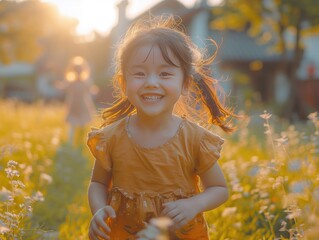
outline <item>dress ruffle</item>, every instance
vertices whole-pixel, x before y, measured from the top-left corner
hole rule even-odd
[[[101,163],[104,169],[109,170],[111,169],[111,163],[110,158],[108,155],[107,146],[108,148],[107,142],[107,138],[104,133],[103,129],[99,129],[93,128],[91,130],[88,134],[87,144],[92,154],[95,158],[97,160]]]
[[[188,198],[194,195],[195,191],[187,193],[180,189],[173,191],[165,193],[145,192],[133,193],[129,193],[121,188],[114,187],[110,192],[109,205],[111,205],[118,215],[133,216],[138,219],[138,223],[146,222],[154,217],[158,217],[163,209],[163,203],[174,201],[179,199]]]
[[[134,236],[146,226],[150,219],[160,216],[160,214],[163,209],[163,203],[191,197],[195,194],[195,192],[187,193],[180,189],[175,191],[164,193],[147,192],[135,193],[130,193],[114,186],[110,192],[109,205],[112,206],[116,213],[117,217],[108,222],[112,230],[111,233],[111,239],[136,239]],[[175,232],[176,239],[195,239],[191,236],[196,236],[196,240],[208,240],[207,235],[207,229],[205,221],[202,214],[198,214],[196,217],[180,229]]]
[[[208,131],[205,131],[200,141],[199,148],[199,152],[196,163],[195,168],[195,172],[198,176],[199,175],[205,172],[213,166],[217,161],[220,157],[221,150],[223,145],[224,141],[221,137],[215,134]]]

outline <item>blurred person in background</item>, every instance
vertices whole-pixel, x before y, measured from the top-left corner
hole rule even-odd
[[[91,122],[96,112],[96,111],[92,97],[92,81],[90,77],[90,68],[88,63],[83,57],[79,56],[74,56],[69,62],[66,68],[65,73],[65,79],[67,84],[65,86],[65,92],[66,112],[66,120],[69,125],[69,131],[68,140],[71,145],[77,145],[80,141],[85,126],[90,122]],[[79,139],[75,137],[75,136],[79,136]],[[80,133],[77,135],[76,133]]]

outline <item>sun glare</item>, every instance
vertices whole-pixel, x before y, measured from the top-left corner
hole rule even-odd
[[[57,6],[61,14],[70,17],[76,18],[79,22],[77,27],[77,31],[78,35],[83,36],[92,35],[92,31],[96,31],[102,34],[108,34],[111,29],[117,22],[117,9],[116,5],[122,0],[43,0],[41,1],[53,3]],[[133,18],[142,12],[163,0],[129,0],[129,4],[127,10],[127,14],[128,18]],[[181,2],[188,8],[192,8],[197,0],[178,0]],[[210,5],[215,5],[221,2],[223,0],[207,0]]]
[[[76,18],[79,22],[76,30],[79,35],[89,35],[92,31],[96,31],[100,33],[108,33],[116,22],[117,16],[117,12],[115,6],[116,0],[109,0],[105,1],[97,0],[44,0],[56,5],[58,8],[61,14],[70,17]]]

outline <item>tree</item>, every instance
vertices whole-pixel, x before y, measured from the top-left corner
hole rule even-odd
[[[74,20],[62,17],[54,6],[37,0],[16,1],[8,0],[0,0],[0,62],[7,64],[16,61],[34,62],[40,55],[42,51],[42,47],[40,43],[44,39],[49,39],[53,42],[57,39],[72,39],[77,22]],[[58,40],[57,43],[61,43]]]
[[[302,115],[302,109],[303,101],[297,93],[297,77],[296,73],[303,57],[304,48],[302,40],[304,35],[318,33],[319,29],[319,0],[256,0],[252,1],[246,0],[224,0],[221,8],[213,9],[213,13],[215,17],[211,25],[214,28],[222,30],[227,29],[232,29],[239,30],[248,29],[248,33],[256,37],[263,36],[263,40],[272,43],[272,50],[281,54],[281,65],[282,71],[286,76],[290,85],[290,100],[286,103],[284,117],[291,117],[293,112],[297,112]],[[286,37],[289,32],[295,40],[288,42]]]

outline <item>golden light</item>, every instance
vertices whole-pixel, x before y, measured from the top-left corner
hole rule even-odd
[[[79,23],[76,30],[79,35],[88,35],[95,31],[107,34],[116,23],[117,19],[117,15],[116,4],[117,0],[55,0],[43,0],[43,1],[51,3],[57,6],[61,14],[70,17],[77,19]]]
[[[108,34],[111,29],[117,23],[118,13],[116,5],[122,0],[41,0],[44,2],[48,2],[56,5],[62,15],[75,18],[77,19],[79,23],[77,29],[78,35],[85,36],[91,35],[93,31],[97,31],[101,34]],[[129,0],[129,4],[127,10],[127,16],[130,20],[155,5],[164,0]],[[196,0],[180,0],[186,7],[190,8],[194,6]],[[209,3],[215,5],[221,2],[221,0],[208,0]]]

